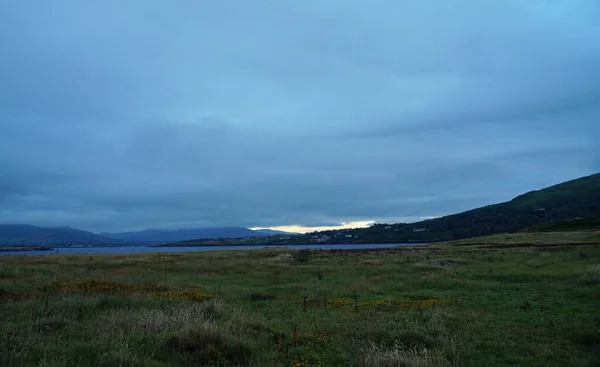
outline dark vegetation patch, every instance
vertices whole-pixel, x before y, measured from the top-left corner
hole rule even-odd
[[[232,337],[224,334],[216,330],[210,329],[196,328],[188,331],[184,334],[178,337],[173,337],[168,341],[167,346],[174,349],[183,355],[183,360],[200,365],[246,365],[252,356],[252,349],[248,346]]]
[[[600,347],[600,327],[593,328],[588,326],[582,330],[578,330],[572,333],[571,338],[572,341],[577,344],[591,349],[596,347]]]
[[[96,304],[96,308],[100,310],[122,309],[133,308],[139,304],[133,300],[129,297],[125,296],[113,295],[106,295],[99,299]]]
[[[255,302],[260,301],[268,301],[275,300],[276,296],[262,292],[258,291],[254,291],[248,294],[244,297],[249,301]]]
[[[67,323],[64,319],[57,317],[53,317],[51,318],[44,318],[37,321],[36,330],[39,333],[51,333],[59,331],[66,327]]]
[[[21,293],[6,289],[2,288],[0,288],[0,303],[8,302],[13,301],[18,301],[23,300],[29,298],[30,295],[29,295],[25,293]]]

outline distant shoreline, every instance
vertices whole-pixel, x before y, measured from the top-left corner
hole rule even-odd
[[[233,246],[242,247],[273,247],[280,246],[280,247],[291,246],[358,246],[356,247],[367,245],[404,245],[408,246],[413,245],[420,245],[433,243],[437,241],[421,241],[423,242],[411,241],[413,242],[389,243],[370,242],[368,243],[297,243],[283,243],[279,244],[275,243],[255,244],[235,244],[237,243],[225,244],[206,243],[200,244],[186,244],[176,243],[172,244],[150,245],[147,247],[229,247]]]
[[[11,247],[0,247],[0,252],[18,252],[37,251],[53,251],[56,249],[42,246],[15,246]]]
[[[243,250],[282,249],[286,248],[289,250],[297,249],[298,250],[316,251],[327,250],[338,251],[343,250],[356,251],[369,250],[381,248],[411,248],[419,246],[411,244],[399,244],[342,245],[295,245],[275,246],[271,245],[243,246],[228,245],[220,246],[154,246],[102,247],[84,247],[56,248],[52,251],[42,247],[43,251],[27,251],[28,249],[22,248],[16,251],[1,252],[0,255],[30,255],[50,256],[75,255],[128,254],[157,253],[171,253],[184,252],[207,251],[234,251]],[[15,246],[10,249],[16,249]]]

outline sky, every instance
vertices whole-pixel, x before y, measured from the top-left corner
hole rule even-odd
[[[0,1],[0,222],[53,226],[70,226],[97,232],[163,228],[235,226],[306,230],[317,228],[364,226],[373,223],[407,222],[444,215],[510,199],[522,193],[600,171],[600,3],[595,0],[441,0],[419,1],[379,0],[107,1]]]

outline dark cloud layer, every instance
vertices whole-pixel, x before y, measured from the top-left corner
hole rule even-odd
[[[595,1],[444,1],[426,2],[372,1],[319,1],[127,2],[56,1],[5,2],[0,5],[0,218],[0,222],[74,226],[97,231],[154,227],[319,225],[368,220],[393,221],[440,215],[508,199],[525,191],[600,171],[600,5]]]

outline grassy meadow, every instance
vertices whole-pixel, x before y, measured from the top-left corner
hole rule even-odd
[[[521,246],[537,245],[541,245],[549,247],[555,246],[577,244],[583,245],[587,244],[596,245],[600,244],[600,232],[582,231],[576,232],[535,232],[513,233],[491,235],[487,236],[454,241],[447,243],[453,245],[467,245],[471,246],[476,245],[482,247],[490,246],[501,247]]]
[[[600,366],[600,247],[587,246],[527,247],[495,247],[443,244],[414,250],[358,251],[296,251],[283,249],[119,255],[84,255],[0,256],[0,366],[224,366],[229,365],[282,366]]]

